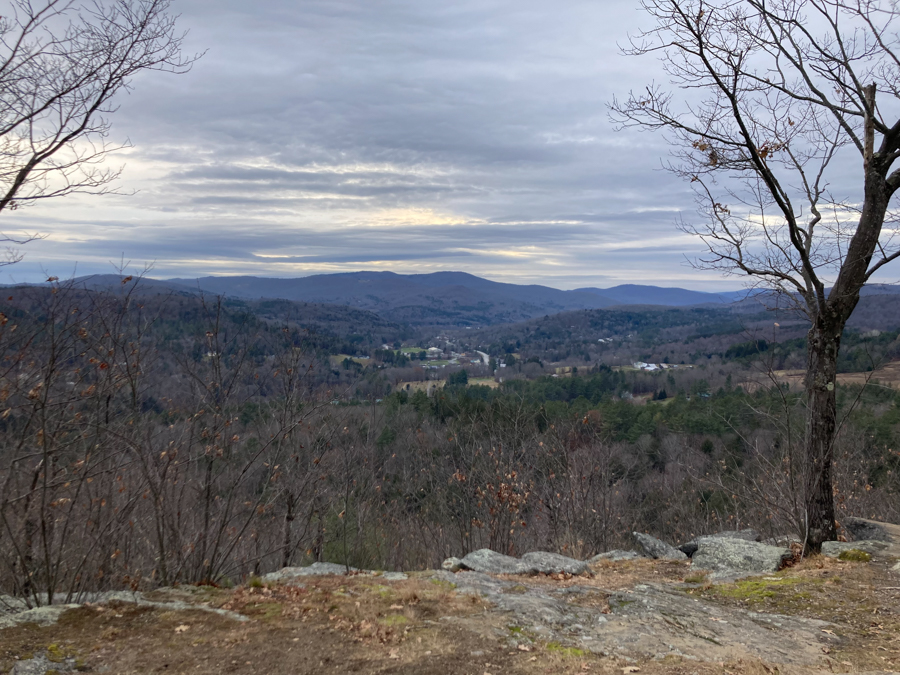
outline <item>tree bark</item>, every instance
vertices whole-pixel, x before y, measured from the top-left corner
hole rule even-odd
[[[833,443],[836,430],[836,368],[843,322],[834,322],[820,316],[809,330],[806,383],[808,413],[806,436],[806,488],[805,503],[807,527],[805,547],[807,552],[818,552],[823,542],[836,539],[835,515],[832,482]]]
[[[283,526],[282,561],[282,568],[290,566],[293,551],[292,538],[292,529],[294,518],[294,503],[295,499],[294,495],[289,492],[286,496],[286,511]]]

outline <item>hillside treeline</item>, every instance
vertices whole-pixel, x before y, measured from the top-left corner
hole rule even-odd
[[[803,532],[801,438],[803,397],[779,388],[748,393],[727,384],[714,392],[697,379],[652,403],[635,403],[627,375],[599,365],[574,377],[511,381],[494,390],[457,377],[431,398],[423,392],[391,391],[384,378],[331,369],[326,346],[297,320],[259,316],[217,299],[146,299],[124,284],[120,293],[90,293],[60,286],[8,296],[0,310],[0,591],[40,604],[94,590],[192,583],[229,584],[285,566],[323,560],[376,569],[411,569],[437,566],[443,558],[483,547],[514,554],[542,548],[581,557],[628,543],[631,530],[647,530],[674,541],[725,527],[753,526],[771,536]],[[837,450],[837,496],[841,512],[892,520],[900,516],[900,457],[895,449],[900,403],[891,389],[871,387],[840,392],[845,418]],[[346,404],[351,389],[357,404]]]

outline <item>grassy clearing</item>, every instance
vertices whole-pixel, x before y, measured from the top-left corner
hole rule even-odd
[[[342,365],[344,361],[348,359],[353,362],[357,363],[364,366],[368,365],[372,360],[368,357],[359,357],[346,354],[331,355],[329,359],[332,366],[338,366]]]
[[[759,603],[765,600],[778,597],[779,592],[801,584],[804,580],[798,577],[783,577],[773,578],[751,579],[739,581],[732,584],[715,586],[711,586],[711,590],[723,597],[732,599],[747,603]],[[808,598],[809,594],[801,591],[796,597]]]
[[[498,382],[491,377],[486,377],[482,378],[470,378],[467,383],[471,386],[479,385],[480,386],[487,386],[491,388],[497,388],[500,386]]]

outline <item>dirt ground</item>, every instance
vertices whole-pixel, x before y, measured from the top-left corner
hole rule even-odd
[[[652,561],[599,565],[594,578],[530,578],[526,584],[593,584],[599,589],[619,589],[647,582],[676,586],[707,602],[831,621],[841,644],[822,655],[828,670],[793,669],[762,662],[713,663],[670,657],[640,661],[595,655],[556,642],[514,646],[500,637],[509,630],[506,619],[478,596],[457,593],[451,583],[415,576],[406,581],[388,582],[372,576],[304,578],[304,587],[258,585],[230,590],[194,586],[156,595],[155,600],[180,599],[200,606],[228,608],[250,618],[244,623],[205,611],[170,611],[125,603],[82,607],[64,612],[58,624],[44,627],[28,624],[0,630],[0,673],[8,673],[16,661],[44,651],[54,659],[76,658],[80,670],[121,675],[160,673],[282,675],[364,673],[439,675],[618,673],[708,675],[885,671],[900,668],[900,575],[881,565],[813,558],[775,576],[728,584],[710,584],[692,574],[686,565]]]

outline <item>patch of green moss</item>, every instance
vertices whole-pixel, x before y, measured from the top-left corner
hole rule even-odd
[[[405,615],[394,614],[383,617],[380,621],[383,625],[388,626],[402,626],[408,624],[409,620]]]
[[[781,577],[776,579],[749,579],[737,582],[733,584],[716,586],[713,588],[714,592],[721,596],[753,603],[762,601],[766,599],[775,597],[779,589],[788,589],[802,582],[802,579],[795,577]]]
[[[838,559],[842,561],[859,562],[867,563],[872,561],[872,556],[868,552],[858,549],[850,549],[843,551],[838,555]]]
[[[583,658],[586,653],[584,650],[577,648],[564,646],[557,642],[551,642],[546,645],[546,651],[566,657],[575,658]]]
[[[47,658],[52,662],[58,663],[64,660],[65,656],[64,655],[57,644],[50,644],[47,648]]]
[[[261,578],[255,575],[252,575],[249,580],[247,584],[248,588],[255,588],[259,589],[263,588],[265,584]]]
[[[434,584],[446,590],[453,590],[457,588],[457,584],[441,579],[433,578],[429,581]]]
[[[68,658],[73,658],[74,653],[57,644],[53,643],[53,644],[48,645],[46,654],[49,661],[53,663],[63,663]]]

